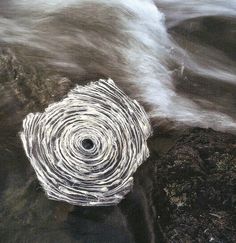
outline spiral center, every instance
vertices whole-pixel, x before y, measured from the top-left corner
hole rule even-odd
[[[82,140],[82,145],[84,149],[89,150],[93,148],[94,146],[94,144],[92,140],[90,139],[86,139]]]

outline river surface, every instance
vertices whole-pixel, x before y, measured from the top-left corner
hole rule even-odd
[[[86,242],[90,243],[103,242],[162,242],[161,233],[159,228],[157,211],[161,210],[154,199],[155,191],[155,161],[174,144],[181,132],[191,126],[209,127],[219,131],[236,132],[236,45],[236,2],[232,0],[224,1],[197,1],[193,0],[183,3],[177,0],[145,1],[85,1],[81,0],[59,1],[24,1],[8,1],[0,0],[0,242]],[[53,201],[47,199],[23,150],[19,135],[23,118],[30,112],[41,111],[50,103],[60,100],[76,83],[83,84],[102,78],[110,78],[130,96],[137,99],[145,108],[151,118],[155,133],[149,142],[151,156],[138,170],[135,176],[134,188],[119,205],[112,207],[100,207],[96,208],[76,207],[65,203]]]

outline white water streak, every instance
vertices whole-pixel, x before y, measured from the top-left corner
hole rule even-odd
[[[185,20],[190,19],[207,16],[219,16],[236,17],[236,0],[188,0],[190,1],[184,0],[155,0],[156,4],[164,11],[168,18],[168,27],[172,27],[177,25],[181,22]]]
[[[93,65],[95,69],[102,66],[111,78],[113,73],[126,72],[125,81],[127,85],[132,84],[141,91],[131,94],[140,101],[146,102],[152,105],[153,109],[149,116],[168,119],[185,124],[204,127],[211,127],[217,130],[236,131],[236,122],[231,117],[217,111],[204,109],[192,100],[183,96],[176,92],[173,81],[173,74],[174,70],[170,70],[170,65],[174,63],[199,75],[236,85],[235,62],[230,61],[221,53],[212,48],[199,46],[200,53],[193,53],[179,46],[168,33],[167,28],[175,26],[185,20],[205,16],[223,16],[235,18],[236,12],[236,0],[192,0],[188,1],[172,0],[161,0],[157,1],[145,0],[102,0],[98,1],[84,0],[77,0],[65,1],[61,0],[47,1],[35,1],[14,1],[13,8],[20,12],[26,10],[28,17],[21,15],[15,18],[0,18],[0,40],[4,42],[23,44],[44,51],[48,56],[46,60],[47,64],[56,66],[75,72],[79,75],[91,72],[88,68]],[[75,26],[66,32],[64,27],[60,32],[60,22],[58,26],[51,26],[51,20],[61,11],[68,10],[67,14],[70,16],[70,8],[78,10],[78,18],[83,12],[86,20],[97,18],[97,22],[105,29],[112,25],[112,20],[116,19],[120,26],[113,28],[119,34],[109,41],[103,38],[104,33],[95,30],[86,32],[85,30]],[[70,50],[80,42],[80,48],[90,48],[100,52],[100,56],[110,57],[113,63],[102,63],[98,60],[91,58],[88,67],[83,65],[75,59],[75,53]],[[105,6],[101,14],[96,15],[97,6],[93,7],[96,3]],[[116,10],[111,19],[108,14],[111,9]],[[82,54],[77,50],[78,59],[83,59]],[[113,62],[119,59],[118,53],[124,61]],[[89,8],[88,13],[93,16],[86,16],[86,12]],[[66,13],[63,18],[68,19]],[[43,24],[48,28],[42,28]]]

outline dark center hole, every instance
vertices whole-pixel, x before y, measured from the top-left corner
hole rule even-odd
[[[92,140],[90,139],[85,139],[83,140],[82,141],[82,145],[84,149],[88,150],[93,148],[94,144]]]

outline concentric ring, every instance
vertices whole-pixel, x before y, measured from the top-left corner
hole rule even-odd
[[[117,204],[129,192],[132,187],[133,181],[133,175],[137,168],[149,155],[149,151],[147,145],[147,140],[152,132],[149,120],[144,110],[136,101],[131,99],[118,88],[111,79],[106,80],[100,80],[85,86],[76,86],[73,90],[69,92],[68,96],[60,102],[52,104],[46,109],[44,113],[29,114],[23,121],[23,130],[20,135],[22,140],[25,151],[33,167],[42,186],[50,199],[65,201],[73,205],[92,206],[104,206]]]

